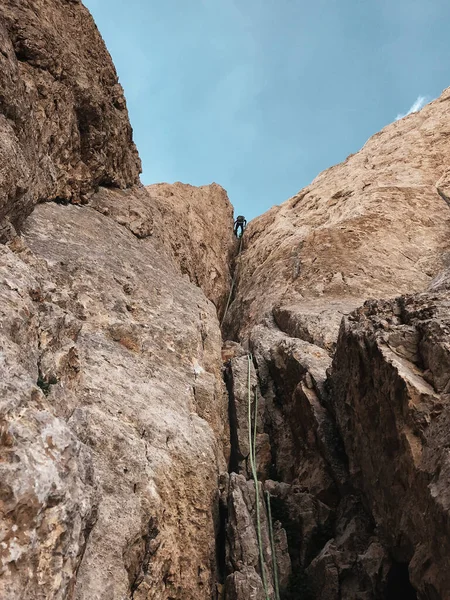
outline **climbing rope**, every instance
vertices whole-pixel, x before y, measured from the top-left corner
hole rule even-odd
[[[255,500],[256,510],[257,536],[262,579],[266,600],[269,600],[269,596],[264,566],[264,561],[261,530],[259,490],[259,485],[256,464],[256,448],[258,397],[256,387],[255,389],[254,414],[253,429],[252,426],[251,374],[252,356],[247,354],[248,364],[248,390],[248,421],[249,443],[249,454],[251,470],[255,487]],[[266,495],[267,512],[269,533],[273,566],[273,575],[275,595],[275,600],[280,600],[278,573],[275,544],[273,530],[270,498],[270,494],[267,490]]]
[[[256,468],[256,440],[257,418],[257,411],[258,403],[257,394],[255,391],[254,429],[252,434],[252,422],[251,407],[252,403],[251,396],[251,370],[252,358],[250,354],[247,356],[248,360],[248,428],[249,436],[249,453],[250,463],[255,489],[256,518],[257,538],[259,550],[259,555],[262,581],[266,600],[270,600],[268,591],[267,582],[265,574],[264,563],[261,529],[260,514],[259,485]]]
[[[228,298],[226,306],[220,325],[222,327],[230,305],[233,292],[237,276],[237,268],[235,268],[235,271],[233,277],[229,295]],[[240,255],[243,241],[243,234],[242,236],[241,234],[239,247],[237,255],[238,256]]]

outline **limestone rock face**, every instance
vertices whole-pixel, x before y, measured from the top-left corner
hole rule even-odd
[[[125,101],[112,62],[90,15],[80,2],[48,0],[17,2],[8,0],[0,5],[0,163],[0,238],[10,242],[0,248],[0,511],[0,598],[97,600],[214,598],[220,577],[216,557],[216,538],[220,533],[218,477],[227,467],[229,452],[227,401],[221,367],[221,338],[216,311],[199,286],[220,309],[230,284],[228,255],[232,248],[232,209],[225,192],[216,184],[200,189],[175,185],[174,206],[167,206],[165,190],[152,194],[137,185],[140,163],[132,138]],[[22,237],[15,237],[15,230],[24,228]]]
[[[449,600],[450,413],[447,408],[450,391],[450,169],[450,89],[423,110],[385,128],[345,162],[325,172],[299,194],[249,224],[240,256],[232,234],[233,212],[225,191],[216,184],[197,188],[182,183],[138,186],[139,164],[121,88],[109,56],[89,14],[78,0],[5,0],[0,7],[0,237],[0,379],[0,597],[5,600],[235,600],[276,598],[277,575],[281,600],[386,600],[391,598]],[[233,301],[220,333],[220,327],[234,269],[237,275]],[[251,443],[255,444],[256,475],[250,464]]]
[[[449,513],[450,509],[450,463],[448,455],[450,412],[448,402],[450,395],[450,294],[445,292],[402,297],[392,301],[370,301],[343,322],[334,361],[331,382],[333,407],[343,439],[354,484],[361,490],[378,526],[379,533],[384,545],[398,563],[408,564],[412,584],[421,598],[448,598],[450,578],[447,566],[450,553]]]
[[[450,159],[448,136],[450,129],[450,89],[446,89],[440,98],[420,111],[390,125],[371,138],[357,154],[348,157],[346,161],[323,172],[306,188],[280,206],[276,206],[249,224],[244,239],[244,252],[239,260],[237,292],[227,324],[230,335],[244,337],[253,325],[272,315],[273,310],[294,312],[289,321],[306,334],[303,338],[332,350],[341,318],[370,297],[387,297],[424,290],[443,265],[444,254],[450,249],[450,211],[444,199],[448,195],[448,166]],[[278,326],[283,325],[275,314]]]
[[[273,498],[273,515],[286,531],[289,554],[292,564],[292,573],[287,582],[286,597],[293,600],[301,597],[349,600],[359,597],[373,600],[384,597],[391,561],[377,538],[372,517],[365,509],[357,491],[351,483],[339,433],[329,408],[327,373],[331,361],[326,351],[303,340],[288,337],[282,332],[259,326],[252,331],[251,346],[258,369],[258,376],[265,407],[264,422],[269,435],[273,463],[271,467],[272,481],[265,482]]]
[[[430,284],[428,289],[434,292],[439,291],[450,290],[450,268],[447,268],[437,274]]]
[[[89,194],[99,185],[118,187],[130,186],[138,181],[140,162],[134,145],[124,97],[113,64],[90,14],[78,0],[4,0],[0,6],[0,174],[0,239],[7,239],[31,211],[36,202],[53,199],[63,202],[84,202]]]
[[[236,249],[236,243],[233,233],[233,208],[224,189],[215,183],[207,186],[196,187],[178,182],[174,184],[154,184],[146,188],[160,212],[161,220],[158,226],[159,233],[166,247],[183,274],[187,274],[192,282],[201,287],[206,295],[215,305],[221,318],[230,288],[231,280],[230,267],[233,254]]]
[[[64,206],[48,203],[39,205],[28,219],[23,236],[0,248],[1,447],[0,510],[2,515],[0,596],[6,600],[69,597],[79,600],[165,599],[210,599],[216,588],[216,536],[219,530],[218,473],[225,470],[228,451],[227,408],[221,371],[221,338],[215,309],[198,288],[179,276],[157,239],[141,239],[110,218],[89,207]]]
[[[225,582],[225,598],[231,598],[237,600],[246,600],[254,596],[264,598],[264,587],[260,563],[256,524],[256,514],[255,485],[253,481],[247,481],[244,476],[231,473],[226,491],[228,517],[226,535],[226,564],[227,576]],[[278,521],[274,535],[274,543],[276,554],[276,568],[275,566],[270,543],[267,514],[265,506],[263,487],[259,484],[261,537],[263,550],[265,583],[269,598],[273,600],[275,596],[273,574],[273,569],[277,569],[281,593],[285,590],[291,571],[291,565],[287,546],[286,533]]]
[[[447,523],[449,512],[446,450],[449,327],[448,272],[450,240],[449,173],[450,89],[423,110],[389,126],[371,138],[360,152],[325,172],[293,198],[250,223],[244,236],[243,252],[236,260],[237,282],[235,295],[223,328],[230,338],[238,341],[253,354],[252,386],[261,396],[257,436],[265,435],[265,450],[258,461],[259,474],[274,500],[274,518],[285,532],[292,569],[285,592],[287,599],[316,598],[331,600],[376,599],[400,597],[447,600],[450,587],[445,566],[449,556]],[[230,421],[234,470],[248,477],[245,415],[243,415],[242,356],[230,343],[223,354],[229,358],[231,390]],[[232,582],[244,589],[254,584],[254,574],[242,569]],[[429,293],[408,296],[396,301],[371,301],[355,312],[370,297],[381,298],[425,291]]]
[[[156,184],[144,188],[121,191],[102,189],[92,198],[90,203],[96,210],[109,215],[132,231],[138,238],[145,238],[153,235],[161,241],[167,254],[172,257],[174,264],[178,266],[180,273],[186,276],[191,282],[200,287],[216,307],[220,319],[227,300],[231,282],[230,264],[236,243],[233,233],[233,209],[225,190],[216,184],[198,187],[180,183],[173,184]]]

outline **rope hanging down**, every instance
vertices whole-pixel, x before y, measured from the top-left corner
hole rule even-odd
[[[249,444],[249,452],[250,464],[255,487],[256,520],[257,522],[257,537],[259,549],[259,555],[262,579],[266,600],[269,600],[268,588],[265,573],[261,530],[260,513],[259,488],[256,465],[256,450],[257,418],[258,402],[257,389],[255,389],[253,435],[252,434],[252,415],[251,407],[252,403],[251,396],[251,373],[252,357],[249,353],[248,357],[248,420]],[[276,600],[280,600],[279,589],[277,560],[273,531],[270,498],[270,493],[266,492],[269,534],[272,555],[274,587]]]
[[[256,447],[257,425],[257,418],[258,400],[257,391],[255,388],[254,416],[253,429],[252,433],[252,414],[251,407],[252,403],[251,396],[251,371],[252,357],[249,353],[248,357],[248,421],[249,443],[249,452],[250,464],[255,487],[255,497],[257,530],[257,536],[259,551],[259,557],[261,570],[261,574],[266,600],[269,600],[269,596],[265,574],[261,529],[260,514],[259,485],[256,466]],[[267,490],[266,495],[267,512],[269,533],[273,566],[273,576],[275,595],[275,600],[280,600],[278,573],[278,567],[276,557],[276,551],[273,531],[270,494]]]
[[[230,291],[225,309],[220,325],[222,327],[230,305],[233,292],[237,276],[237,268],[236,266],[232,281]],[[240,237],[240,242],[238,251],[237,256],[240,256],[243,240],[243,236]]]
[[[257,539],[258,543],[261,575],[266,600],[270,600],[265,573],[263,552],[260,517],[259,488],[259,484],[256,469],[256,450],[254,442],[256,440],[257,418],[257,394],[255,393],[255,414],[253,435],[252,437],[251,394],[251,369],[252,359],[251,355],[248,355],[248,424],[249,446],[249,454],[251,469],[253,477],[255,489],[256,519]]]

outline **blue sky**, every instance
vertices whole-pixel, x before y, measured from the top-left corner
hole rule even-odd
[[[214,181],[226,188],[236,211],[251,218],[282,202],[309,183],[319,172],[358,150],[371,135],[406,112],[422,97],[416,107],[437,96],[450,84],[450,2],[442,0],[277,0],[84,0],[94,17],[113,58],[126,95],[135,138],[143,164],[142,183],[182,181],[200,186]]]

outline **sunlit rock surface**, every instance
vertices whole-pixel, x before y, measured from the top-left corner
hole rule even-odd
[[[341,318],[369,298],[379,298],[424,290],[444,265],[450,248],[450,211],[444,199],[450,153],[448,138],[450,130],[450,88],[440,97],[420,111],[390,125],[369,139],[359,153],[349,156],[344,162],[321,173],[311,184],[285,203],[275,207],[249,224],[244,241],[245,250],[239,261],[237,294],[227,324],[230,335],[245,336],[254,324],[273,317],[278,326],[289,333],[333,351]]]
[[[218,474],[226,468],[225,456],[228,452],[227,405],[221,373],[221,338],[214,307],[198,288],[181,278],[157,242],[140,240],[126,228],[90,208],[47,204],[39,206],[28,220],[23,237],[2,248],[0,288],[2,383],[2,448],[1,507],[3,516],[1,598],[36,598],[40,588],[46,598],[121,599],[133,592],[135,598],[210,598],[215,585],[215,540],[218,528]]]
[[[18,228],[37,202],[52,199],[62,202],[84,203],[98,185],[128,187],[138,182],[140,161],[134,144],[123,92],[110,56],[90,14],[78,0],[2,0],[0,6],[0,241],[11,237],[14,227]]]
[[[137,182],[140,166],[121,88],[107,51],[87,10],[76,0],[5,1],[0,7],[0,159],[0,319],[0,598],[30,600],[246,600],[252,597],[276,599],[277,573],[281,600],[390,600],[394,598],[448,600],[449,516],[448,419],[450,324],[449,276],[450,186],[449,167],[450,91],[437,100],[372,137],[360,152],[321,174],[299,194],[249,224],[239,257],[232,233],[233,211],[225,191],[219,185],[157,184],[145,188]],[[250,436],[255,443],[257,486],[250,465]],[[233,277],[235,282],[230,309],[219,331]],[[256,489],[259,493],[261,550],[258,541]]]

